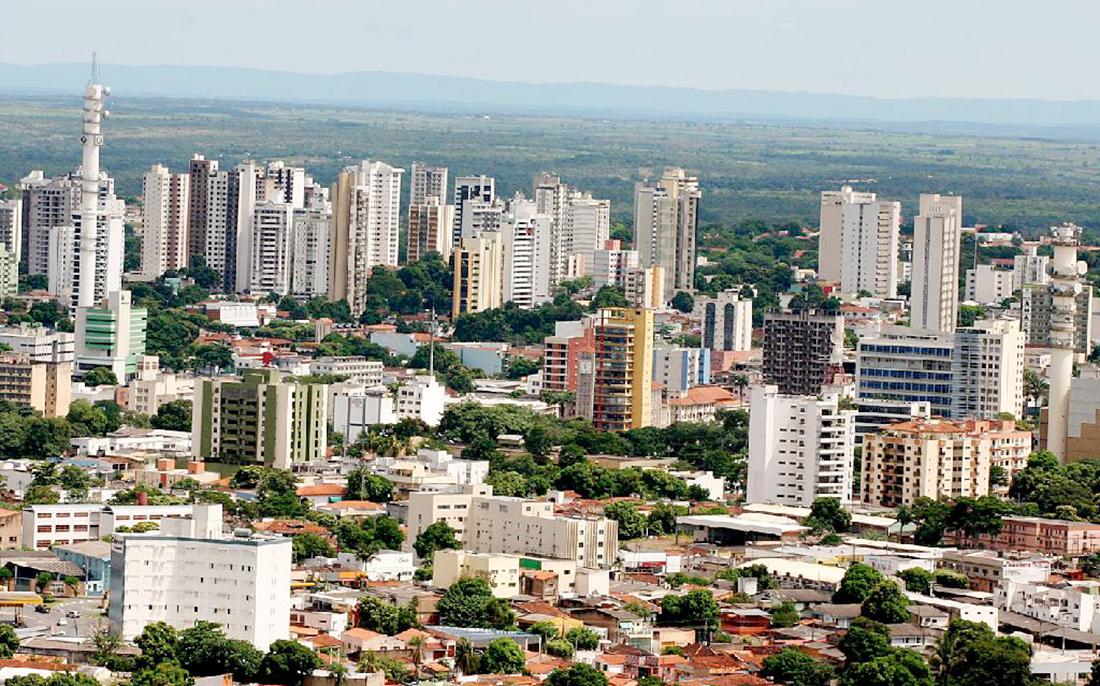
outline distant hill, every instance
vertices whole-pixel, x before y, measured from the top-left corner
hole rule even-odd
[[[609,116],[719,120],[739,118],[766,118],[892,122],[967,122],[1013,126],[1057,127],[1100,125],[1100,101],[993,100],[938,98],[886,99],[838,95],[750,90],[711,90],[665,87],[621,86],[598,83],[525,83],[386,72],[360,72],[320,75],[224,67],[102,65],[102,81],[126,96],[155,96],[379,106],[430,110],[477,110],[481,108],[514,113],[552,113]],[[0,63],[0,92],[40,94],[75,93],[87,80],[88,64],[56,64],[25,66]]]

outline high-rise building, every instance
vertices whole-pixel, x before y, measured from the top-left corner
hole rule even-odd
[[[959,420],[973,418],[992,419],[1004,411],[1021,417],[1023,409],[1024,336],[1015,320],[978,320],[973,327],[961,329],[953,334],[915,330],[905,327],[886,327],[878,335],[861,338],[857,350],[856,391],[861,401],[879,399],[903,402],[928,402],[933,416]]]
[[[190,197],[190,174],[172,174],[166,166],[156,164],[143,177],[143,216],[141,273],[147,279],[152,280],[170,270],[178,270],[188,267],[188,237]]]
[[[610,236],[610,200],[594,199],[590,193],[582,193],[578,191],[572,191],[567,194],[564,210],[564,229],[563,234],[564,250],[567,256],[581,255],[588,256],[605,245]]]
[[[445,205],[449,189],[448,180],[448,168],[444,166],[434,166],[419,162],[413,162],[411,167],[410,180],[410,208],[419,205],[427,204],[434,200]]]
[[[578,332],[562,333],[562,335],[549,336],[544,339],[545,352],[542,371],[543,390],[555,392],[577,392],[581,353],[594,354],[594,329],[590,326],[585,326]]]
[[[14,352],[27,354],[33,362],[66,362],[71,365],[75,360],[75,338],[73,333],[52,330],[40,325],[31,325],[23,323],[17,326],[0,329],[0,342],[8,346]]]
[[[1066,411],[1067,421],[1064,442],[1064,451],[1061,456],[1066,462],[1070,462],[1094,458],[1100,454],[1100,367],[1089,364],[1079,365],[1080,376],[1071,377]],[[1051,431],[1049,409],[1044,407],[1041,414],[1039,449],[1049,449]]]
[[[200,256],[205,258],[207,251],[206,231],[208,224],[208,212],[218,204],[213,204],[209,193],[218,186],[211,186],[211,178],[218,173],[218,161],[205,159],[203,155],[197,154],[190,159],[188,170],[189,181],[188,185],[189,193],[188,224],[188,251],[190,256]]]
[[[447,204],[448,182],[448,171],[446,167],[433,166],[414,161],[410,179],[410,198],[408,216],[408,240],[407,261],[414,262],[429,252],[438,252],[444,261],[448,261],[453,247],[454,225],[454,206]]]
[[[994,304],[999,305],[1006,299],[1012,297],[1013,293],[1012,287],[1015,275],[1015,271],[999,270],[993,265],[980,265],[966,270],[965,295],[964,299],[982,304]]]
[[[910,324],[912,328],[950,333],[955,330],[958,310],[959,273],[962,219],[962,198],[958,196],[942,196],[938,194],[920,194],[919,214],[914,218],[914,242],[910,306]]]
[[[240,290],[256,294],[269,294],[288,295],[291,291],[293,237],[295,229],[295,210],[292,204],[266,201],[257,204],[254,210],[250,240],[251,263],[247,281],[237,285]]]
[[[1012,421],[971,420],[960,422],[932,419],[903,422],[889,426],[882,433],[864,436],[861,465],[860,501],[878,507],[911,507],[918,498],[946,499],[989,495],[989,473],[995,454],[1007,450],[1018,452],[1019,446],[1029,440],[1028,432],[1016,432]]]
[[[258,180],[257,201],[288,204],[295,208],[305,207],[305,197],[308,178],[303,167],[290,167],[280,160],[275,160],[269,162],[259,173]]]
[[[648,268],[639,267],[625,270],[623,280],[624,296],[633,307],[655,309],[663,308],[667,301],[664,289],[664,272],[662,267],[654,267]]]
[[[72,362],[35,361],[26,353],[9,352],[0,354],[0,399],[16,404],[30,407],[40,412],[46,417],[63,417],[68,414],[71,395]]]
[[[365,284],[375,266],[397,266],[399,248],[400,188],[403,170],[381,162],[363,161],[360,165],[346,168],[339,176],[332,192],[332,238],[330,242],[329,301],[347,300],[353,313],[357,315],[363,312],[366,306]]]
[[[20,187],[22,192],[23,222],[22,260],[26,265],[28,273],[34,275],[45,275],[49,273],[51,236],[57,231],[71,226],[73,212],[80,204],[80,184],[68,175],[47,180],[41,170],[35,170],[21,180]]]
[[[14,254],[17,261],[22,259],[23,227],[23,203],[21,197],[5,200],[0,200],[0,244],[8,252]]]
[[[19,269],[18,254],[7,250],[1,242],[0,245],[0,298],[10,296],[17,295],[19,288]]]
[[[855,411],[840,409],[839,395],[806,396],[781,394],[776,386],[754,386],[751,393],[747,498],[749,502],[808,507],[819,497],[832,497],[847,503],[852,501],[855,436]]]
[[[1038,246],[1031,245],[1024,248],[1024,254],[1016,255],[1013,259],[1013,270],[1012,291],[1020,290],[1025,286],[1031,284],[1044,284],[1049,283],[1050,279],[1049,271],[1050,257],[1045,255],[1037,255]]]
[[[599,310],[593,322],[594,366],[592,373],[593,398],[590,419],[597,430],[622,431],[652,425],[654,319],[652,309],[609,308]]]
[[[696,261],[696,238],[699,204],[702,194],[696,177],[689,177],[681,168],[669,168],[656,184],[638,183],[635,190],[634,225],[634,248],[639,251],[642,267],[663,267],[665,276],[665,294],[674,294],[679,291],[693,292]]]
[[[720,292],[716,297],[695,297],[693,318],[702,321],[702,347],[710,350],[729,351],[747,351],[751,349],[752,320],[752,299],[741,297],[741,286]]]
[[[259,465],[288,470],[294,464],[324,459],[327,446],[327,393],[324,384],[300,383],[284,379],[279,371],[272,369],[247,369],[241,379],[216,379],[202,380],[196,384],[192,424],[192,455],[207,460],[234,464]]]
[[[875,193],[854,192],[848,185],[839,190],[822,192],[821,203],[818,271],[819,279],[838,282],[843,293],[858,293],[864,290],[879,298],[895,298],[897,294],[900,228],[900,202],[877,201]]]
[[[1044,284],[1027,284],[1021,290],[1020,305],[1021,323],[1029,346],[1044,348],[1052,348],[1053,319],[1055,315],[1055,299],[1051,281]],[[1088,355],[1091,351],[1092,329],[1092,317],[1094,294],[1091,286],[1084,285],[1073,294],[1074,305],[1073,316],[1073,351],[1077,357]]]
[[[50,232],[47,271],[50,291],[71,308],[93,306],[121,287],[124,245],[124,202],[114,194],[114,181],[100,169],[100,149],[103,143],[102,124],[107,115],[103,102],[110,90],[99,84],[90,84],[85,89],[83,114],[82,145],[82,162],[79,172],[80,186],[69,222]]]
[[[231,208],[226,225],[225,248],[225,292],[246,293],[249,289],[249,280],[252,268],[252,247],[253,223],[257,204],[262,201],[263,178],[261,168],[253,161],[238,164],[230,175],[230,199],[236,201],[235,214]]]
[[[161,520],[159,534],[113,534],[110,573],[110,596],[112,600],[108,618],[125,640],[133,640],[150,623],[163,622],[178,630],[193,628],[199,622],[214,623],[229,639],[245,641],[263,652],[275,641],[290,638],[292,543],[290,538],[252,535],[247,529],[239,530],[231,537],[224,539],[221,532],[185,519],[166,517]]]
[[[76,364],[75,373],[81,377],[95,367],[106,367],[112,371],[121,384],[138,374],[138,360],[145,354],[147,314],[146,308],[133,307],[131,293],[126,290],[115,290],[97,307],[77,307],[75,330]]]
[[[293,294],[310,297],[327,296],[329,285],[329,243],[331,236],[331,208],[326,205],[318,207],[310,207],[294,210],[293,221],[293,237],[291,275],[291,289]]]
[[[546,265],[552,260],[551,245],[553,229],[551,216],[539,212],[534,201],[528,200],[520,194],[511,202],[501,228],[503,243],[503,303],[511,302],[524,309],[529,309],[552,299],[551,273]]]
[[[777,386],[780,393],[787,395],[819,395],[825,385],[832,383],[835,375],[842,372],[844,328],[844,316],[811,310],[770,314],[765,317],[764,328],[763,374],[765,383]]]
[[[494,225],[493,220],[501,211],[496,202],[495,181],[492,177],[482,175],[459,177],[455,178],[454,205],[454,227],[452,239],[452,247],[458,247],[462,239],[474,236],[483,229],[495,229],[499,225]]]
[[[597,287],[610,286],[625,289],[626,276],[629,271],[639,269],[640,263],[639,251],[623,249],[620,241],[608,239],[601,248],[591,252],[591,257],[589,274],[593,277],[593,285]]]
[[[566,229],[566,210],[569,192],[567,185],[556,175],[545,173],[534,176],[533,187],[533,197],[537,213],[549,217],[550,227],[548,239],[549,254],[545,266],[548,272],[550,287],[555,286],[563,280],[567,271],[568,255],[565,233]]]
[[[463,238],[460,244],[453,252],[454,272],[454,280],[452,316],[456,317],[462,313],[474,313],[501,307],[503,303],[503,240],[499,231],[486,231],[474,237]]]

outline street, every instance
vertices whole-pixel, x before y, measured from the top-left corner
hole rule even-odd
[[[106,622],[106,618],[101,612],[102,598],[72,598],[60,600],[47,606],[51,609],[48,614],[35,611],[34,606],[25,606],[22,615],[27,628],[48,627],[51,635],[87,638],[101,621]],[[81,616],[77,618],[65,617],[71,611],[79,612]],[[59,623],[63,618],[65,622],[64,626]]]

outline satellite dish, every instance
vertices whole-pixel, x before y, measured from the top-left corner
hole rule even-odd
[[[1084,275],[1087,271],[1088,267],[1086,261],[1078,261],[1076,264],[1076,272],[1078,276]]]

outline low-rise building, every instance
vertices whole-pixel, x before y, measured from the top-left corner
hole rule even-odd
[[[22,524],[22,541],[24,546],[33,550],[40,550],[85,541],[101,539],[116,532],[120,526],[130,528],[139,523],[150,522],[159,525],[165,520],[184,519],[193,521],[205,531],[222,531],[222,512],[220,506],[190,505],[115,505],[93,504],[28,505],[23,511]]]
[[[180,482],[186,479],[193,480],[204,486],[208,486],[222,478],[217,473],[205,471],[205,463],[198,461],[189,461],[185,468],[177,468],[175,458],[159,458],[154,467],[139,468],[134,470],[135,483],[153,487],[163,490],[171,490]]]
[[[379,457],[367,467],[371,473],[383,477],[392,482],[399,493],[406,494],[416,491],[435,490],[450,486],[472,486],[482,484],[489,473],[489,461],[483,460],[455,459],[448,451],[421,448],[415,455],[400,457]]]
[[[398,420],[394,405],[394,397],[385,386],[375,386],[368,388],[362,387],[334,392],[332,396],[332,415],[333,429],[344,437],[345,444],[351,445],[372,426],[383,424],[395,424]]]
[[[489,584],[494,596],[500,598],[510,598],[520,594],[520,557],[513,555],[475,553],[459,550],[437,550],[434,555],[432,585],[441,588],[448,588],[457,581],[466,577],[476,577],[485,579]]]
[[[454,486],[431,491],[419,491],[410,493],[408,497],[408,512],[406,524],[408,529],[407,543],[410,547],[422,531],[435,522],[442,521],[455,530],[457,539],[461,541],[465,535],[466,525],[470,515],[469,508],[474,496],[486,496],[492,494],[492,486],[481,484],[466,486]]]
[[[1007,581],[1019,583],[1045,583],[1050,576],[1052,564],[1051,558],[1037,555],[1006,557],[994,551],[982,550],[946,551],[939,561],[939,567],[965,574],[969,580],[971,589],[983,592],[991,592]]]
[[[1002,518],[1003,522],[1001,530],[997,535],[979,534],[972,542],[978,546],[1003,551],[1025,551],[1058,556],[1078,556],[1100,551],[1100,524],[1084,521],[1074,521],[1009,515]],[[959,539],[953,532],[948,534],[948,539]]]
[[[83,580],[84,593],[93,596],[99,596],[104,594],[109,583],[111,563],[111,544],[101,540],[90,540],[81,542],[57,546],[53,549],[59,560],[73,563],[82,569],[84,573]]]
[[[343,376],[352,381],[371,387],[382,384],[383,374],[383,362],[375,360],[370,360],[361,356],[342,356],[338,357],[319,357],[310,364],[310,370],[312,374],[321,375],[334,375]]]
[[[446,396],[446,388],[431,375],[419,375],[398,387],[396,412],[398,420],[406,418],[419,419],[433,427],[438,426],[444,412]]]
[[[46,417],[62,417],[68,414],[71,395],[72,375],[71,362],[44,362],[32,361],[30,354],[10,352],[0,354],[0,399],[19,405],[30,407],[40,412]]]

